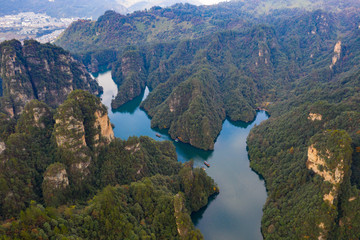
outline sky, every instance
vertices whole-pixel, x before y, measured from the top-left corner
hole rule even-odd
[[[198,0],[204,5],[209,5],[216,4],[225,0]]]
[[[117,0],[117,2],[127,7],[128,7],[136,3],[144,1],[147,2],[149,2],[154,5],[162,5],[161,2],[167,2],[167,0]],[[227,1],[225,0],[179,0],[179,2],[189,2],[198,5],[209,5],[216,4],[223,1]],[[175,1],[173,0],[168,1],[172,3]]]

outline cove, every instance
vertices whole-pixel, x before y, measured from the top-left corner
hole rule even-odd
[[[150,90],[146,89],[141,95],[114,111],[110,106],[112,98],[117,95],[117,87],[111,77],[111,71],[97,74],[96,78],[98,82],[103,88],[102,102],[108,107],[108,112],[111,122],[115,125],[114,132],[115,136],[122,139],[126,139],[131,136],[138,136],[145,135],[160,141],[167,140],[173,141],[178,155],[178,160],[182,162],[193,160],[195,167],[205,167],[203,163],[205,160],[211,165],[210,168],[206,168],[207,174],[213,178],[220,188],[220,194],[211,198],[208,205],[197,212],[192,214],[192,219],[195,225],[203,233],[205,240],[248,240],[263,239],[260,230],[261,225],[262,209],[267,197],[264,181],[249,167],[249,160],[246,148],[246,139],[252,127],[257,124],[268,118],[267,114],[263,111],[259,111],[254,121],[250,123],[236,122],[225,120],[221,131],[217,139],[214,147],[214,151],[204,151],[180,142],[176,143],[167,135],[167,131],[161,131],[157,129],[151,129],[150,124],[150,119],[145,112],[139,108],[139,105],[147,96]],[[162,134],[160,138],[156,137],[156,133]]]

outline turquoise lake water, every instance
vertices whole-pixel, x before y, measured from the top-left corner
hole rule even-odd
[[[176,143],[167,135],[166,131],[158,131],[150,128],[150,119],[145,112],[138,107],[141,101],[145,99],[149,92],[147,88],[143,94],[115,111],[111,110],[110,105],[112,98],[117,94],[117,87],[111,77],[111,71],[100,74],[96,77],[100,85],[104,88],[104,92],[102,96],[102,102],[108,107],[110,120],[115,126],[114,130],[115,136],[122,139],[126,139],[131,136],[138,136],[145,135],[161,141],[166,140],[171,140],[175,144],[179,162],[183,162],[193,159],[195,167],[204,167],[203,161],[207,161],[211,166],[206,169],[208,175],[212,177],[218,185],[220,189],[220,194],[211,198],[209,204],[198,212],[192,214],[192,219],[196,227],[201,230],[206,240],[251,240],[262,239],[260,228],[261,224],[262,208],[267,197],[264,182],[249,166],[249,160],[246,148],[246,139],[250,130],[255,124],[259,124],[268,118],[267,114],[263,111],[259,111],[254,121],[250,123],[236,122],[225,120],[221,132],[216,141],[214,151],[204,151],[183,143]],[[155,133],[161,133],[161,138],[156,137]]]

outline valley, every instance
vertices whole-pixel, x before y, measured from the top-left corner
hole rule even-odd
[[[53,45],[27,41],[6,41],[0,44],[0,77],[2,84],[0,102],[0,215],[2,219],[0,234],[6,238],[70,238],[196,239],[359,239],[360,233],[360,70],[358,65],[360,53],[360,7],[358,1],[325,1],[320,0],[258,1],[228,1],[211,7],[179,3],[167,8],[159,6],[125,15],[109,9],[96,20],[80,20],[71,24]]]
[[[222,130],[215,143],[214,151],[204,151],[180,142],[173,142],[176,148],[177,157],[178,161],[183,162],[194,161],[194,166],[200,168],[205,167],[208,175],[213,178],[219,187],[221,193],[213,197],[209,204],[198,212],[192,214],[192,219],[196,227],[200,229],[205,239],[217,239],[224,237],[227,239],[261,239],[260,227],[262,211],[262,207],[265,202],[266,194],[264,183],[255,172],[249,168],[249,161],[246,149],[246,139],[249,132],[252,127],[268,118],[264,112],[258,112],[255,120],[250,123],[224,121]],[[171,140],[167,132],[163,130],[149,128],[151,127],[150,120],[144,111],[139,108],[140,102],[145,100],[148,96],[148,89],[136,98],[114,111],[110,107],[111,97],[117,94],[116,86],[111,77],[111,71],[98,74],[96,79],[105,91],[101,97],[104,104],[109,107],[109,117],[111,121],[115,126],[114,130],[115,136],[124,139],[134,136],[148,136],[158,141]],[[211,165],[208,169],[204,164],[205,160]],[[160,134],[160,138],[155,135]]]

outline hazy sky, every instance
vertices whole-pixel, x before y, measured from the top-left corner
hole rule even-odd
[[[166,0],[115,0],[119,3],[127,7],[129,7],[137,3],[144,1],[149,3],[152,5],[163,5],[164,2],[166,2],[168,1]],[[180,2],[189,2],[198,5],[209,5],[216,4],[226,0],[177,0]],[[177,1],[171,0],[169,2],[172,4]]]
[[[225,0],[199,0],[202,4],[207,5],[215,4],[221,2]]]

